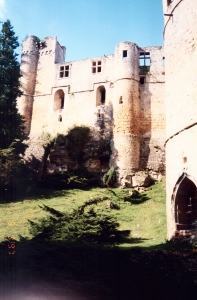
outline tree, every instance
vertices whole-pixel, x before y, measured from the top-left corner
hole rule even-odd
[[[5,21],[0,32],[0,172],[1,197],[5,190],[5,186],[12,185],[14,175],[16,178],[16,170],[18,170],[20,159],[25,150],[25,145],[21,142],[25,139],[24,126],[24,122],[22,117],[19,113],[17,107],[17,97],[20,97],[22,93],[19,88],[20,84],[19,80],[20,78],[20,66],[17,60],[17,55],[14,50],[19,46],[18,39],[15,35],[13,28],[9,20]]]
[[[13,51],[19,46],[18,39],[15,35],[13,28],[9,20],[3,23],[2,28],[0,34],[0,125],[0,149],[5,149],[9,147],[12,143],[17,141],[21,141],[25,138],[24,129],[24,122],[22,117],[19,113],[17,109],[17,104],[16,99],[21,96],[22,92],[21,92],[19,87],[20,83],[19,81],[20,75],[20,66],[17,60],[18,55]]]

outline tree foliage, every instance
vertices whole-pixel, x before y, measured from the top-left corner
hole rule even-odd
[[[84,148],[89,139],[90,129],[89,127],[85,126],[74,126],[74,127],[70,129],[66,137],[67,142],[66,144],[66,148],[70,157],[80,165],[83,163],[84,155]]]
[[[0,125],[1,123],[0,132],[0,149],[5,149],[9,147],[15,140],[24,140],[24,123],[22,118],[20,114],[18,113],[16,99],[22,94],[19,87],[20,70],[20,66],[17,60],[17,55],[14,50],[19,46],[18,39],[15,35],[13,28],[9,20],[3,23],[2,28],[0,34]]]
[[[19,87],[20,83],[19,81],[20,77],[20,66],[17,60],[17,55],[14,50],[19,46],[18,39],[15,35],[13,28],[9,20],[5,21],[0,32],[0,126],[0,185],[3,191],[5,190],[5,186],[11,184],[15,172],[19,167],[19,162],[25,150],[25,145],[21,142],[25,139],[24,128],[24,122],[22,117],[19,113],[17,107],[17,99],[22,94]]]
[[[119,231],[119,224],[115,218],[107,214],[102,214],[95,212],[93,204],[94,205],[100,202],[105,201],[107,197],[102,198],[97,198],[87,201],[72,212],[70,213],[63,213],[45,205],[41,207],[43,210],[48,212],[49,214],[48,218],[42,219],[39,223],[35,223],[30,221],[31,225],[30,231],[37,239],[41,239],[43,241],[64,241],[70,243],[78,243],[82,242],[97,243],[114,243],[119,241],[120,239],[129,235],[130,231]]]

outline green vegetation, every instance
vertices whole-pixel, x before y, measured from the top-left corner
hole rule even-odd
[[[0,204],[0,218],[1,222],[0,233],[0,267],[0,290],[9,295],[11,289],[10,277],[24,297],[24,291],[37,298],[48,299],[49,295],[55,299],[64,299],[68,297],[72,299],[100,300],[155,299],[170,299],[170,296],[175,294],[179,299],[194,299],[196,294],[195,282],[196,278],[197,262],[193,253],[189,254],[190,249],[183,243],[165,243],[166,231],[165,202],[165,182],[159,182],[135,198],[129,196],[128,189],[120,189],[92,188],[88,190],[71,189],[67,190],[51,190],[36,188],[31,184],[22,190],[16,190],[15,199],[6,204]],[[37,287],[31,290],[31,286]],[[170,252],[165,250],[170,248]]]
[[[15,35],[13,28],[9,20],[3,23],[0,35],[0,125],[0,172],[0,187],[2,190],[2,197],[4,194],[4,190],[9,186],[10,191],[16,172],[19,168],[19,162],[23,153],[24,153],[25,147],[21,142],[25,139],[24,128],[24,123],[22,118],[17,109],[16,100],[22,94],[19,88],[20,66],[17,60],[17,55],[14,51],[19,46],[18,39]]]
[[[119,226],[119,230],[127,230],[131,232],[130,236],[121,243],[121,247],[132,247],[136,246],[147,247],[165,243],[166,233],[165,198],[165,183],[157,183],[149,190],[141,194],[136,198],[129,197],[128,189],[113,189],[110,191],[105,188],[94,188],[86,190],[73,189],[67,190],[55,190],[31,187],[26,185],[26,189],[21,190],[21,185],[16,199],[8,204],[1,204],[0,215],[1,222],[5,225],[0,229],[0,239],[2,240],[9,235],[14,235],[18,241],[21,235],[25,238],[33,238],[29,231],[31,225],[29,221],[37,223],[50,214],[39,207],[44,205],[54,209],[63,213],[72,213],[73,210],[76,210],[88,201],[93,200],[88,206],[88,210],[93,209],[96,214],[103,215],[107,215],[115,219]],[[11,227],[6,223],[8,216],[16,224]],[[94,199],[104,199],[105,200],[94,203]]]
[[[103,177],[103,181],[104,185],[105,185],[109,188],[114,186],[116,178],[116,172],[114,168],[115,167],[113,167],[109,169],[107,173],[105,173]]]
[[[21,115],[18,113],[16,105],[16,99],[22,94],[19,88],[20,68],[19,62],[17,60],[17,54],[13,51],[19,46],[18,39],[15,35],[13,28],[9,20],[3,23],[0,35],[0,87],[1,85],[0,94],[0,122],[1,126],[0,131],[0,149],[5,149],[9,147],[15,140],[20,140],[24,138],[23,128],[23,123]]]
[[[84,164],[83,163],[84,153],[84,148],[89,139],[90,129],[89,127],[85,126],[75,126],[69,130],[67,136],[67,146],[66,148],[70,157],[80,165]]]

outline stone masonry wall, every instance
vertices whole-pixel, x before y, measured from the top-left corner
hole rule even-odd
[[[163,0],[164,13],[171,14],[173,16],[165,16],[164,38],[165,46],[166,68],[166,130],[167,134],[166,149],[167,200],[167,210],[168,238],[170,239],[174,237],[176,233],[175,214],[175,204],[173,198],[174,188],[179,179],[182,174],[186,174],[194,183],[197,182],[197,161],[196,157],[197,149],[197,95],[197,80],[195,75],[197,71],[197,66],[195,62],[197,61],[197,2],[194,0],[174,0],[168,6],[166,0]]]
[[[18,101],[21,112],[29,121],[30,138],[33,142],[44,133],[49,133],[53,136],[60,134],[66,134],[70,128],[76,125],[85,125],[90,127],[92,131],[97,131],[98,141],[103,138],[111,141],[111,153],[110,166],[115,166],[121,178],[131,174],[133,170],[149,168],[160,171],[163,160],[163,145],[165,130],[164,126],[163,87],[163,68],[162,63],[163,51],[162,47],[151,47],[142,49],[132,42],[123,42],[117,45],[114,54],[106,55],[101,57],[69,62],[64,62],[65,48],[58,43],[56,37],[48,37],[43,40],[38,48],[35,42],[31,45],[37,49],[37,66],[32,56],[28,55],[30,70],[32,64],[35,68],[34,76],[30,83],[29,72],[24,73],[23,80],[33,87],[31,99],[32,111],[27,115],[22,102]],[[149,51],[151,55],[151,64],[150,71],[146,78],[146,82],[143,87],[139,83],[139,55],[140,51]],[[23,52],[27,50],[29,38],[24,45]],[[22,60],[21,71],[26,67]],[[91,161],[86,164],[91,166]]]
[[[165,73],[164,58],[165,56],[163,47],[147,47],[143,50],[150,52],[150,58],[151,62],[150,69],[146,76],[144,84],[140,84],[140,107],[141,111],[140,128],[141,143],[140,150],[140,169],[149,169],[162,172],[165,170],[165,150],[164,148],[165,138]]]

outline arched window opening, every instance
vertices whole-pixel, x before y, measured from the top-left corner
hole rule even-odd
[[[103,105],[105,104],[106,96],[106,91],[104,86],[101,86],[97,88],[96,99],[96,106]]]
[[[56,110],[63,109],[64,107],[64,94],[63,90],[59,89],[61,90],[57,90],[55,93],[54,98],[54,104],[53,109]]]
[[[175,215],[176,229],[179,230],[188,230],[197,229],[197,188],[195,184],[189,179],[185,176],[185,177],[180,183],[176,194],[175,203]]]

